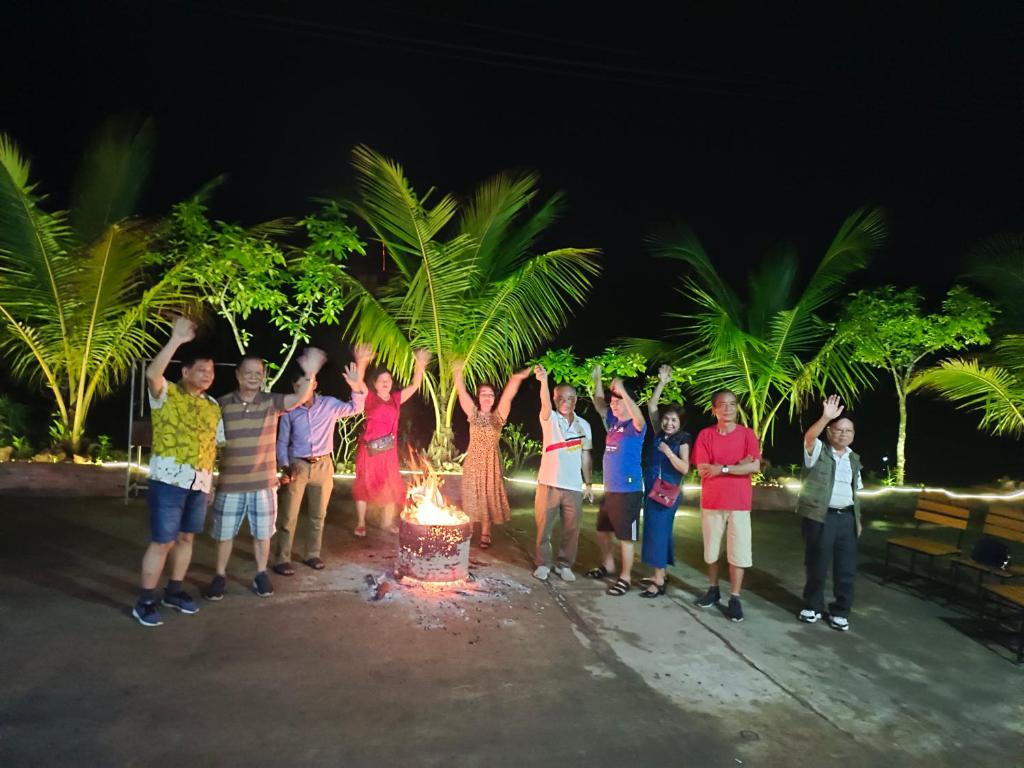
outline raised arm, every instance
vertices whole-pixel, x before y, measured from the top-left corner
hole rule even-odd
[[[634,427],[637,432],[643,431],[645,424],[644,418],[638,405],[629,394],[620,378],[616,377],[611,383],[610,386],[612,393],[620,397],[626,406]]]
[[[344,376],[352,392],[360,392],[364,394],[368,393],[368,388],[365,382],[365,374],[373,355],[372,347],[368,344],[356,344],[353,349],[354,361],[354,376],[351,370],[351,365],[346,368]]]
[[[657,430],[659,422],[659,412],[660,398],[665,387],[671,379],[672,373],[672,368],[667,365],[661,365],[658,371],[658,382],[655,387],[647,404],[648,413],[653,430]]]
[[[510,410],[512,401],[518,392],[523,382],[531,374],[531,368],[526,368],[513,374],[507,383],[502,393],[497,406],[497,413],[503,421],[507,420]]]
[[[464,361],[455,359],[452,363],[452,371],[453,381],[458,397],[461,408],[467,417],[472,418],[476,405],[466,389],[463,375],[464,365]]]
[[[166,384],[164,374],[168,365],[179,347],[195,338],[196,326],[190,319],[182,317],[177,317],[173,320],[171,335],[168,341],[147,366],[146,373],[147,384],[151,395],[156,398],[164,391]]]
[[[400,402],[404,404],[418,391],[421,385],[426,367],[430,362],[432,355],[429,350],[423,349],[419,349],[414,352],[415,365],[413,377],[409,385],[402,389]]]
[[[313,347],[307,347],[296,361],[305,375],[299,380],[303,382],[302,389],[297,393],[285,396],[284,401],[284,410],[289,411],[294,409],[308,397],[313,389],[316,375],[322,367],[326,359],[326,354],[320,349]]]
[[[601,369],[600,365],[595,365],[592,371],[593,393],[593,401],[595,408],[601,417],[603,423],[605,422],[608,406],[604,393],[601,377]]]
[[[540,418],[543,422],[549,420],[552,412],[552,404],[551,393],[548,388],[547,373],[543,366],[537,365],[534,369],[534,374],[540,385]]]
[[[813,449],[814,443],[820,436],[830,421],[840,416],[843,412],[844,408],[838,395],[833,395],[826,398],[823,402],[823,409],[822,414],[817,421],[812,424],[804,435],[804,445],[805,451],[809,456]]]

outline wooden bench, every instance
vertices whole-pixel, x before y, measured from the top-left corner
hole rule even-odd
[[[920,532],[922,524],[932,525],[959,531],[955,545],[942,540],[916,535],[889,539],[886,543],[885,565],[882,583],[888,582],[890,557],[892,549],[900,549],[910,553],[910,575],[914,577],[916,560],[919,555],[928,558],[928,578],[934,578],[934,562],[937,558],[960,555],[963,537],[970,515],[970,509],[962,503],[937,493],[924,493],[919,498],[914,517],[916,524],[915,533]]]
[[[1016,650],[1016,663],[1020,664],[1024,657],[1024,585],[990,584],[983,587],[983,597],[990,594],[995,597],[1001,602],[1008,605],[1014,610],[1010,617],[1000,618],[1000,622],[1016,622],[1016,630],[1011,633],[1017,637]],[[986,614],[984,598],[981,607],[981,614],[983,620]]]
[[[1009,505],[993,505],[984,520],[982,535],[1010,542],[1024,543],[1024,509]],[[956,557],[950,560],[951,598],[955,597],[958,575],[961,568],[975,571],[977,575],[977,589],[979,594],[986,575],[998,579],[1001,583],[1024,576],[1024,564],[1011,564],[1006,568],[999,568],[979,562],[968,556]]]

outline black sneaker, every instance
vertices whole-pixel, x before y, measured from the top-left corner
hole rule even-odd
[[[736,596],[732,595],[729,600],[727,610],[727,614],[729,619],[734,622],[742,622],[744,619],[742,607],[740,599]]]
[[[180,591],[174,594],[165,593],[162,599],[162,605],[173,608],[184,614],[190,615],[198,613],[199,609],[195,602],[185,591]]]
[[[225,576],[217,574],[213,579],[208,587],[203,593],[203,597],[208,600],[217,601],[223,599],[226,588],[226,580]]]
[[[155,603],[138,601],[133,609],[132,615],[138,622],[144,626],[151,627],[161,626],[163,624],[159,610]]]
[[[695,605],[702,608],[708,608],[718,604],[720,600],[720,590],[718,586],[712,586],[711,585],[704,596],[695,601]]]
[[[254,580],[253,587],[257,595],[262,598],[271,597],[274,593],[273,586],[266,571],[257,574]]]

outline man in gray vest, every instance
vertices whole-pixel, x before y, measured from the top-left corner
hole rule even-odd
[[[806,584],[803,593],[805,607],[798,615],[799,621],[813,624],[825,613],[824,590],[828,566],[832,560],[834,601],[828,606],[827,619],[830,626],[839,631],[849,631],[849,615],[853,601],[857,562],[857,541],[862,529],[858,493],[862,488],[860,458],[850,448],[854,438],[854,424],[850,418],[841,416],[845,408],[836,394],[824,400],[822,416],[805,432],[803,484],[796,511],[802,516],[802,533],[805,543]],[[819,439],[824,430],[827,442]]]

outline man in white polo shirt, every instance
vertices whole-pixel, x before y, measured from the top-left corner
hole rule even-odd
[[[592,475],[592,433],[590,424],[573,412],[577,398],[575,388],[565,383],[554,388],[555,406],[554,410],[547,382],[547,371],[541,366],[536,366],[535,375],[540,384],[540,420],[543,436],[543,451],[535,498],[535,516],[537,532],[534,577],[546,581],[553,565],[557,574],[565,581],[575,581],[572,566],[576,557],[583,498],[593,502]],[[562,534],[557,561],[553,563],[551,537],[556,518],[562,521]]]
[[[844,408],[836,394],[824,400],[822,416],[805,432],[803,484],[796,511],[802,516],[801,527],[805,545],[806,582],[803,594],[805,607],[798,615],[799,620],[813,624],[825,613],[824,598],[825,584],[829,563],[833,562],[833,581],[834,601],[828,606],[827,619],[830,626],[839,631],[848,631],[857,569],[857,544],[862,528],[858,492],[862,489],[860,457],[850,447],[854,438],[854,424],[849,415],[843,416]],[[827,443],[819,439],[824,430]]]

